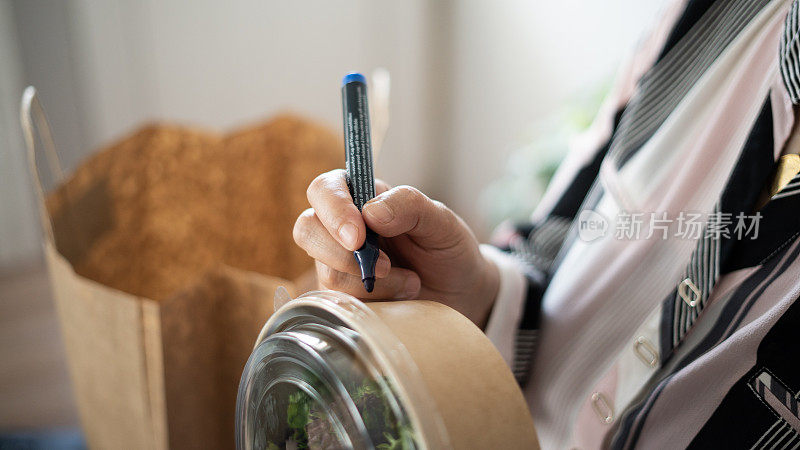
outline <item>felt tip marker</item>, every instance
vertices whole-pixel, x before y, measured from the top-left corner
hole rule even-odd
[[[361,211],[365,203],[375,197],[375,190],[370,127],[367,97],[366,77],[358,73],[352,73],[345,76],[342,81],[342,94],[343,120],[347,183],[355,205]],[[366,238],[363,246],[354,252],[354,256],[360,268],[362,281],[367,292],[373,292],[375,281],[375,267],[379,256],[378,235],[367,227]]]

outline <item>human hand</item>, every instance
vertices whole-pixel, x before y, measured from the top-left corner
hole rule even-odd
[[[308,187],[307,194],[311,207],[298,216],[293,233],[295,242],[315,259],[318,281],[323,288],[345,292],[363,300],[422,299],[435,300],[454,308],[480,326],[484,325],[497,293],[500,274],[494,264],[480,253],[476,238],[464,221],[442,203],[431,199],[415,188],[408,186],[389,187],[386,183],[376,179],[376,197],[365,205],[361,214],[354,204],[346,183],[345,172],[340,169],[319,175]],[[367,293],[362,284],[359,269],[352,252],[362,246],[366,236],[366,226],[379,235],[381,252],[376,267],[376,281],[373,293]]]

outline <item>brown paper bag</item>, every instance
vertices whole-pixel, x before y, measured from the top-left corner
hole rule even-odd
[[[76,274],[49,240],[44,247],[81,422],[90,447],[101,449],[232,448],[235,399],[240,375],[260,328],[273,311],[272,295],[280,284],[293,291],[292,284],[285,280],[260,276],[222,266],[204,276],[198,284],[174,298],[161,302],[135,296],[109,288]]]
[[[182,288],[172,292],[177,280],[163,276],[147,286],[152,290],[134,294],[140,285],[110,287],[84,276],[81,264],[90,245],[107,245],[98,238],[114,219],[106,216],[104,205],[112,200],[102,183],[94,183],[59,204],[47,204],[37,165],[37,148],[44,153],[56,183],[63,178],[47,122],[32,86],[24,92],[21,115],[28,150],[30,171],[35,182],[44,237],[44,247],[81,422],[90,447],[100,449],[228,448],[234,447],[234,408],[239,377],[259,331],[273,310],[273,294],[279,284],[296,293],[290,281],[249,271],[252,267],[232,268],[238,252],[257,252],[255,264],[286,263],[275,271],[296,275],[307,262],[292,249],[291,236],[268,252],[240,239],[215,248],[217,218],[233,221],[238,226],[262,227],[253,233],[285,233],[285,221],[298,211],[275,209],[248,198],[253,211],[214,211],[203,224],[210,250],[227,249],[199,275],[178,280]],[[93,265],[95,280],[129,268],[152,278],[148,270],[160,260],[155,256],[148,260]],[[213,194],[238,195],[246,191],[241,185],[256,174],[250,173],[221,190],[209,188],[207,201],[215,206]],[[135,251],[160,235],[142,234],[144,242],[123,242],[104,250],[111,255]],[[319,161],[332,161],[318,158],[301,173],[271,173],[302,183],[320,171]],[[199,250],[188,260],[172,262],[178,268],[213,259]],[[114,165],[100,157],[92,162],[116,177]],[[177,223],[170,243],[188,246],[180,237],[181,223]],[[214,180],[181,179],[178,187]],[[245,170],[258,171],[258,163],[244,160]],[[248,140],[247,132],[220,141]],[[152,140],[164,138],[154,130],[144,130]],[[291,157],[313,159],[299,151]],[[158,170],[171,170],[167,163],[157,166]],[[303,168],[288,161],[294,172]],[[290,192],[305,192],[290,184]],[[289,197],[281,199],[286,203],[300,200]],[[284,224],[280,229],[270,228],[273,223]],[[186,161],[198,158],[192,153]],[[314,142],[302,148],[314,148]],[[320,138],[328,145],[329,137]],[[290,121],[281,126],[295,126]],[[160,296],[157,301],[148,295]]]

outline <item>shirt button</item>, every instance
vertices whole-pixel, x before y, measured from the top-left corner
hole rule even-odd
[[[602,393],[596,392],[591,395],[592,407],[597,415],[604,424],[609,424],[613,422],[614,418],[614,414],[613,407],[607,397]]]
[[[686,278],[679,284],[677,289],[679,296],[683,299],[685,303],[691,307],[695,307],[701,298],[701,294],[699,289],[696,285],[690,278]]]
[[[635,341],[633,347],[634,352],[641,361],[647,365],[654,368],[658,367],[659,361],[659,355],[658,351],[650,340],[644,336],[639,336]]]

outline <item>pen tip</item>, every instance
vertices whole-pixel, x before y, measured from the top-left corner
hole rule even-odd
[[[363,283],[365,288],[368,293],[372,292],[374,288],[375,279],[372,277],[363,280]]]

